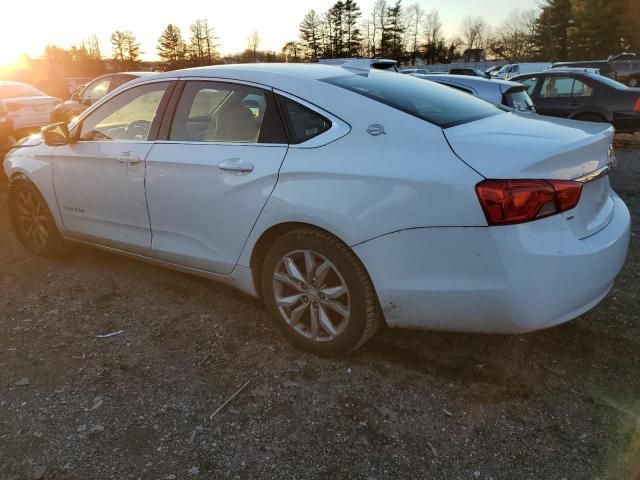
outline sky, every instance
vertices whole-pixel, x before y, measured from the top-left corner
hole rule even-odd
[[[299,24],[306,12],[312,8],[319,12],[327,10],[337,0],[316,0],[312,2],[285,0],[181,0],[168,2],[164,0],[109,0],[105,2],[53,2],[49,0],[29,0],[28,13],[21,2],[9,0],[0,8],[0,16],[3,20],[0,30],[0,65],[15,62],[23,52],[33,56],[39,56],[47,44],[69,47],[96,32],[100,41],[103,56],[111,56],[110,35],[115,29],[132,31],[141,43],[144,60],[155,60],[157,39],[168,23],[175,23],[188,39],[188,25],[198,18],[207,18],[219,38],[220,47],[223,54],[243,51],[246,47],[248,35],[257,29],[261,40],[259,50],[279,50],[286,42],[297,38]],[[447,35],[457,34],[461,19],[468,15],[482,15],[491,25],[497,25],[513,10],[534,8],[538,0],[417,0],[424,10],[438,9]],[[375,0],[359,0],[364,17],[368,15]],[[404,0],[403,4],[407,6],[416,0]]]

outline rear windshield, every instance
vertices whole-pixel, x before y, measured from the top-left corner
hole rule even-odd
[[[45,94],[35,88],[25,84],[0,84],[0,98],[5,99],[19,97],[42,96]]]
[[[411,76],[373,70],[366,74],[354,74],[328,78],[323,81],[354,92],[444,128],[459,125],[502,113],[498,107],[484,101],[448,87],[429,81]]]
[[[504,95],[504,102],[506,105],[519,111],[535,111],[534,105],[532,101],[527,92],[525,87],[515,87],[508,90]]]

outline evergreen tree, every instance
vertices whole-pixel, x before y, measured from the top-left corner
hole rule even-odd
[[[301,45],[305,53],[305,57],[312,60],[315,59],[320,58],[322,51],[322,20],[315,10],[310,10],[305,16],[302,21],[299,28],[300,33]]]
[[[394,59],[399,62],[402,60],[404,52],[403,39],[405,28],[403,21],[403,13],[401,0],[397,0],[395,4],[387,8],[381,43],[381,49],[383,56]]]
[[[157,47],[158,55],[162,60],[166,62],[166,69],[171,70],[184,67],[187,58],[186,45],[179,28],[173,24],[168,24],[158,40]]]
[[[536,22],[534,38],[536,56],[545,61],[564,61],[568,59],[569,50],[568,37],[568,32],[571,25],[572,16],[571,13],[571,0],[546,0],[542,7],[540,14]]]
[[[568,31],[568,41],[569,57],[575,60],[605,58],[612,54],[618,53],[623,47],[621,40],[623,36],[623,17],[627,4],[625,0],[571,0],[571,17],[573,22]]]
[[[341,23],[343,30],[343,38],[342,42],[345,54],[349,57],[357,55],[362,39],[360,29],[357,27],[358,21],[361,15],[361,11],[357,3],[353,0],[345,0],[343,7],[343,18]]]

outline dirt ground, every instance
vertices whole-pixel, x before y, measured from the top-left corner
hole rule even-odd
[[[259,302],[224,286],[86,248],[77,248],[67,260],[53,261],[32,257],[18,245],[10,229],[5,208],[6,182],[0,184],[0,479],[236,479],[558,479],[640,480],[640,151],[619,151],[620,168],[612,175],[613,185],[631,208],[634,219],[631,253],[612,293],[595,310],[564,326],[525,336],[491,336],[384,330],[357,353],[338,361],[318,358],[293,349],[273,330]],[[248,380],[250,384],[213,418],[209,417]],[[95,336],[121,330],[125,333],[103,340]]]

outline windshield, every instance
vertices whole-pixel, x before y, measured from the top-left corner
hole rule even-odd
[[[504,112],[494,105],[451,88],[426,80],[410,76],[378,71],[371,71],[367,74],[354,74],[328,78],[323,81],[359,94],[444,128],[467,123]]]
[[[35,88],[25,84],[15,83],[16,84],[11,83],[7,84],[0,84],[0,98],[4,99],[20,97],[41,96],[46,95],[40,91]]]

